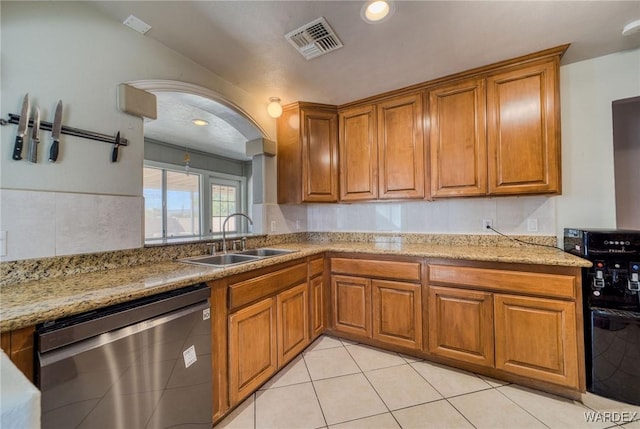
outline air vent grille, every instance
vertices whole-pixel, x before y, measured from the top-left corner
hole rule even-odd
[[[301,27],[286,34],[285,37],[307,60],[317,57],[342,47],[342,43],[324,18],[325,17],[321,17]]]

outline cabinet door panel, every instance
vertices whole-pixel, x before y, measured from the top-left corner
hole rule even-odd
[[[422,322],[421,299],[421,286],[417,284],[372,280],[373,300],[373,338],[388,343],[415,349],[422,349]]]
[[[378,107],[378,143],[379,199],[410,198],[424,198],[425,170],[422,97],[420,93],[408,96],[404,96],[380,103]]]
[[[377,185],[377,166],[378,162],[376,130],[376,119],[374,106],[365,106],[344,111],[340,113],[340,136],[339,140],[340,166],[340,199],[344,201],[351,201],[376,199],[378,194]]]
[[[493,314],[492,295],[488,293],[457,289],[437,287],[431,286],[429,290],[429,352],[439,355],[486,366],[492,366],[494,361],[493,322]]]
[[[337,115],[334,113],[302,109],[302,116],[303,123],[302,150],[303,201],[312,202],[337,202],[338,194],[337,171]]]
[[[309,344],[308,305],[308,283],[303,283],[279,294],[277,297],[277,304],[278,360],[279,367],[283,366],[305,348]]]
[[[578,387],[577,338],[575,303],[571,302],[538,298],[520,297],[505,295],[495,295],[496,368],[516,374],[571,387]]]
[[[274,299],[269,298],[230,315],[229,320],[229,344],[230,398],[231,404],[235,404],[252,392],[272,375],[277,370],[276,327],[276,319]]]
[[[430,141],[431,161],[431,196],[438,197],[473,195],[483,195],[487,193],[487,172],[485,118],[485,92],[484,79],[473,79],[440,87],[429,92]]]
[[[333,325],[336,330],[360,335],[371,338],[371,283],[368,279],[356,277],[338,276],[332,276],[333,316]]]
[[[319,276],[314,278],[310,281],[311,299],[311,335],[313,339],[322,334],[325,328],[325,322],[324,313],[325,309],[324,304],[324,276]]]
[[[536,193],[545,193],[560,192],[559,113],[557,74],[557,59],[515,70],[493,75],[487,78],[487,119],[489,158],[489,190],[491,194]]]

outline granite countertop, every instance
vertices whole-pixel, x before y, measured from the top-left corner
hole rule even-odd
[[[172,261],[161,262],[42,280],[6,285],[1,288],[0,315],[0,333],[110,305],[202,282],[213,280],[267,266],[328,251],[468,260],[580,267],[592,266],[590,262],[556,249],[537,246],[501,247],[423,244],[331,242],[279,244],[271,247],[296,250],[294,253],[263,259],[254,262],[223,268],[217,268]]]

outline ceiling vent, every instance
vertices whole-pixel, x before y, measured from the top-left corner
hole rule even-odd
[[[307,60],[311,59],[343,47],[343,45],[325,19],[321,17],[301,27],[286,34],[285,37]]]

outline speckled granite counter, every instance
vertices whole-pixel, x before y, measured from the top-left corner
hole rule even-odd
[[[46,321],[146,296],[267,266],[328,251],[435,258],[580,267],[591,266],[590,262],[553,248],[525,245],[514,247],[399,243],[389,242],[301,242],[279,244],[274,247],[294,250],[298,252],[225,268],[216,268],[170,261],[145,264],[61,277],[6,285],[0,289],[0,331],[4,332]]]

